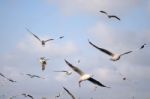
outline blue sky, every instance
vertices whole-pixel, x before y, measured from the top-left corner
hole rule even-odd
[[[59,92],[63,92],[62,99],[70,99],[63,90],[62,86],[69,88],[75,95],[81,99],[90,99],[90,97],[97,99],[101,98],[106,99],[110,98],[115,99],[131,99],[133,95],[137,99],[149,99],[150,88],[148,85],[150,82],[150,63],[148,59],[150,56],[149,48],[150,40],[149,41],[150,33],[150,0],[92,0],[73,0],[75,1],[67,0],[0,0],[0,31],[1,35],[0,40],[1,44],[0,57],[0,72],[16,80],[17,84],[12,84],[0,76],[0,97],[5,94],[6,99],[11,96],[20,94],[24,92],[32,94],[36,99],[40,99],[43,97],[50,99],[54,98]],[[53,70],[61,70],[63,69],[72,70],[65,64],[64,59],[66,59],[86,72],[94,75],[94,78],[107,85],[113,87],[109,89],[98,87],[96,91],[92,91],[94,85],[86,81],[82,84],[83,87],[79,88],[78,85],[79,76],[75,72],[70,76],[66,77],[63,73],[54,73]],[[94,48],[88,43],[88,38],[95,44],[103,48],[105,48],[115,52],[121,53],[125,51],[131,50],[135,51],[133,53],[125,56],[116,62],[111,62],[108,56]],[[47,43],[45,47],[41,46],[38,40],[25,30],[26,27],[41,38],[44,39],[54,38],[55,40]],[[50,58],[46,70],[42,73],[39,61],[40,56],[44,56]],[[98,11],[103,10],[109,13],[119,16],[122,20],[109,19]],[[22,75],[28,73],[40,75],[47,79],[31,79],[24,75]],[[146,42],[148,45],[145,49],[138,51],[137,49]],[[118,73],[120,72],[128,78],[125,82]],[[58,37],[64,35],[64,38],[60,40]],[[76,63],[79,59],[81,63]],[[24,97],[18,96],[18,99]]]

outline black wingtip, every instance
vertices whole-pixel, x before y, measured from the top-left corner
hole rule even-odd
[[[88,39],[88,41],[91,45],[93,43]]]
[[[65,59],[64,60],[67,64],[68,61]]]

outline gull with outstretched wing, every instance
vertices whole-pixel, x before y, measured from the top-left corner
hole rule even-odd
[[[42,46],[44,47],[46,42],[53,40],[55,39],[53,39],[41,40],[38,36],[33,33],[27,28],[25,29],[30,33],[37,39],[41,42]]]
[[[109,60],[115,61],[119,60],[121,56],[126,55],[124,54],[128,54],[134,51],[128,51],[121,54],[113,53],[103,48],[101,48],[97,46],[90,41],[88,39],[89,44],[101,51],[110,56],[111,56],[111,59]]]
[[[114,18],[120,21],[121,20],[118,16],[114,15],[109,15],[107,12],[103,11],[98,11],[100,12],[106,15],[107,15],[108,18]]]
[[[79,83],[79,87],[82,85],[80,85],[82,81],[86,81],[87,80],[99,86],[104,87],[111,88],[104,85],[98,81],[92,78],[92,75],[84,73],[83,71],[78,68],[79,67],[74,66],[66,60],[65,59],[66,64],[70,67],[76,72],[80,75]]]

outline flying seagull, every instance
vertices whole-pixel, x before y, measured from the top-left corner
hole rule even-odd
[[[46,42],[53,40],[55,39],[53,39],[41,40],[40,38],[33,33],[27,28],[25,29],[30,33],[37,39],[41,42],[42,46],[44,47]]]
[[[20,94],[23,95],[25,97],[30,97],[28,98],[34,99],[33,96],[30,95],[25,93]]]
[[[25,74],[27,75],[31,78],[36,78],[34,77],[39,78],[45,79],[44,78],[39,76],[30,74]]]
[[[8,78],[7,77],[8,81],[13,82],[17,82],[15,80]]]
[[[42,57],[41,56],[40,61],[42,67],[42,71],[46,70],[45,69],[46,64],[47,66],[47,60],[50,60],[45,58],[46,57]]]
[[[115,18],[120,21],[121,19],[115,15],[108,15],[108,13],[104,11],[98,11],[100,12],[106,15],[107,15],[108,18]]]
[[[56,72],[65,72],[66,75],[71,75],[73,73],[70,71],[63,70],[61,71],[53,71]]]
[[[101,48],[95,45],[91,42],[88,40],[89,44],[90,44],[94,47],[103,52],[112,57],[110,60],[115,61],[119,60],[121,56],[126,55],[124,54],[128,54],[134,51],[128,51],[124,53],[121,54],[113,53],[103,48]]]
[[[98,81],[92,78],[92,75],[88,74],[85,73],[78,68],[79,67],[74,66],[66,60],[65,59],[66,64],[70,67],[76,72],[80,75],[79,83],[79,87],[81,87],[81,85],[80,85],[82,81],[88,80],[89,81],[99,86],[104,87],[111,88],[104,85]]]
[[[146,46],[144,45],[148,45],[146,44],[144,44],[139,48],[142,49]]]
[[[71,99],[77,99],[75,97],[67,88],[63,87],[66,92],[73,98]]]
[[[3,75],[4,74],[0,73],[1,76],[5,78],[9,81],[12,82],[16,82],[16,81]]]

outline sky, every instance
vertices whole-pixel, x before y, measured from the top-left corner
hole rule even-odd
[[[134,99],[145,99],[149,99],[150,85],[149,87],[150,79],[150,63],[149,59],[150,55],[149,48],[150,50],[150,0],[71,0],[7,0],[0,0],[0,42],[1,47],[0,52],[0,73],[18,82],[12,83],[0,76],[0,99],[8,99],[12,96],[18,96],[14,99],[23,99],[25,98],[19,94],[26,93],[31,94],[36,99],[42,99],[42,97],[46,97],[48,99],[55,99],[55,96],[61,93],[60,99],[71,99],[63,89],[63,86],[69,89],[77,98],[84,99]],[[52,71],[59,70],[71,70],[64,61],[64,59],[68,60],[69,62],[78,67],[86,73],[93,74],[95,79],[112,88],[103,88],[98,86],[94,92],[95,85],[87,81],[83,81],[81,89],[78,85],[79,76],[75,71],[71,76],[67,76],[63,73],[57,73]],[[122,57],[117,62],[110,61],[109,56],[101,52],[93,47],[88,43],[88,39],[96,45],[117,53],[121,53],[132,50],[133,52]],[[27,28],[42,39],[46,39],[53,38],[54,40],[46,43],[46,47],[43,47],[38,40],[25,29]],[[41,67],[39,60],[42,56],[49,58],[45,71],[41,71]],[[101,10],[108,12],[109,14],[116,15],[122,20],[111,19],[107,18],[104,14],[100,13]],[[32,79],[25,75],[29,73],[39,75],[46,79],[42,79],[34,78]],[[147,45],[144,49],[138,50],[145,42]],[[128,80],[121,80],[124,75]],[[59,39],[60,35],[65,37],[63,39]],[[77,63],[79,59],[81,63]]]

